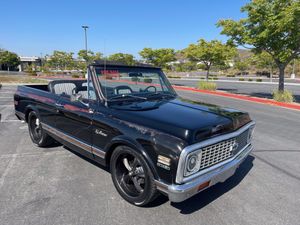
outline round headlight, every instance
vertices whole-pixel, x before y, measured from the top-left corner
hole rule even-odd
[[[189,157],[187,163],[187,171],[189,172],[193,172],[195,169],[197,165],[198,157],[198,155],[194,154],[190,156]]]

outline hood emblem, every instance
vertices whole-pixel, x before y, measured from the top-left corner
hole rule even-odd
[[[215,133],[221,130],[222,128],[223,130],[223,125],[218,125],[214,127],[213,127],[211,131],[213,133]]]

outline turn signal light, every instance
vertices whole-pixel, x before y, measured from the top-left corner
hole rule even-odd
[[[209,186],[210,182],[211,181],[206,181],[208,182],[205,182],[199,185],[198,187],[198,191],[199,191]]]

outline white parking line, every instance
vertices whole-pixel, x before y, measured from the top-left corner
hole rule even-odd
[[[20,120],[16,120],[10,119],[12,120],[6,120],[0,121],[0,123],[4,123],[15,122],[22,122]]]

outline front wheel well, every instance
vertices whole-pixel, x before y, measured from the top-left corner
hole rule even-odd
[[[110,162],[112,154],[117,147],[120,146],[126,146],[135,150],[141,154],[145,159],[152,172],[153,173],[155,178],[159,177],[158,176],[157,172],[154,165],[153,164],[152,160],[148,157],[145,157],[145,156],[142,152],[137,150],[137,149],[138,148],[133,145],[126,143],[120,142],[112,144],[110,147],[109,146],[107,153],[106,151],[105,161],[106,165],[110,170],[109,165],[110,167]]]
[[[111,158],[113,151],[119,146],[123,146],[121,145],[127,146],[126,144],[120,143],[114,143],[116,144],[112,144],[109,148],[106,154],[105,160],[106,162],[106,164],[109,168]]]

